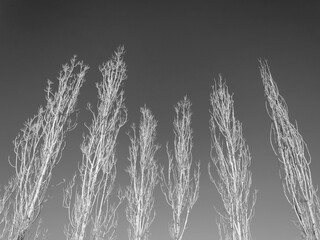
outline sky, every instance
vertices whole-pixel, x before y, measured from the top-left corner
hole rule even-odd
[[[1,0],[0,5],[0,71],[1,75],[0,100],[1,115],[0,120],[0,184],[5,184],[14,173],[7,160],[14,157],[12,142],[23,126],[24,122],[35,114],[40,106],[45,104],[44,91],[48,78],[55,83],[62,64],[68,62],[74,54],[90,66],[76,106],[80,111],[77,128],[67,134],[67,143],[60,162],[54,169],[50,187],[47,192],[48,199],[41,213],[43,224],[48,230],[48,240],[65,239],[63,228],[68,222],[67,210],[62,207],[62,193],[81,160],[80,146],[85,128],[83,123],[90,123],[91,117],[85,106],[90,101],[95,107],[97,92],[94,84],[102,80],[97,66],[110,58],[119,45],[124,45],[126,52],[124,58],[127,65],[128,77],[124,84],[128,121],[119,133],[117,146],[118,170],[116,186],[124,188],[130,183],[126,172],[129,142],[127,134],[132,123],[138,123],[140,117],[139,108],[144,105],[150,108],[158,122],[156,142],[162,146],[156,155],[158,165],[167,166],[166,143],[172,148],[174,135],[172,125],[174,117],[174,105],[187,94],[192,103],[193,153],[193,160],[201,162],[200,195],[190,214],[188,224],[183,239],[219,240],[216,220],[218,216],[213,207],[223,210],[221,198],[208,176],[207,166],[210,161],[209,100],[212,85],[220,73],[234,96],[236,117],[243,125],[243,133],[251,152],[252,189],[258,190],[255,214],[251,224],[251,232],[254,240],[300,240],[300,233],[293,223],[296,218],[283,193],[279,172],[278,160],[271,148],[269,140],[270,120],[265,109],[265,98],[257,59],[267,59],[273,76],[289,108],[290,120],[298,122],[299,129],[308,145],[312,158],[311,168],[314,185],[318,185],[320,181],[319,141],[320,129],[318,122],[320,115],[318,106],[319,100],[318,92],[320,71],[320,3],[316,1],[260,0],[213,0],[210,4],[188,1],[182,3],[144,2],[67,0],[43,1]],[[169,239],[168,226],[172,214],[158,185],[155,191],[155,205],[156,217],[151,227],[151,240]],[[125,219],[125,203],[118,209],[119,223],[116,231],[117,239],[126,240],[129,223]]]

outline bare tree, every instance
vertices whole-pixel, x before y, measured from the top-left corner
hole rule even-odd
[[[167,146],[167,153],[169,161],[169,166],[167,180],[164,173],[164,168],[161,169],[161,189],[166,198],[167,203],[171,206],[173,220],[169,227],[169,232],[172,239],[177,240],[181,240],[187,225],[189,214],[199,195],[200,163],[199,161],[197,164],[197,171],[194,171],[193,180],[191,171],[192,161],[192,150],[193,144],[192,140],[191,117],[191,101],[184,96],[184,99],[178,102],[177,106],[175,106],[176,117],[173,121],[175,138],[174,141],[174,155],[171,154]]]
[[[212,93],[210,99],[212,108],[210,112],[211,116],[210,121],[210,126],[212,141],[211,154],[211,158],[218,174],[218,178],[214,178],[211,173],[210,166],[210,162],[208,167],[210,179],[215,185],[222,199],[224,205],[225,213],[218,212],[220,217],[220,223],[218,223],[220,239],[233,240],[247,240],[251,239],[250,229],[250,225],[254,212],[254,207],[256,200],[256,191],[253,195],[251,207],[249,201],[251,182],[251,173],[248,168],[251,163],[251,158],[248,146],[246,144],[242,134],[242,124],[234,117],[234,102],[232,97],[229,93],[225,82],[222,82],[222,78],[220,75],[218,85],[216,82],[212,88]],[[214,151],[217,156],[212,156]]]
[[[114,233],[117,222],[116,211],[123,199],[122,193],[118,195],[119,199],[118,203],[110,204],[110,199],[114,186],[116,175],[116,161],[115,150],[117,137],[120,129],[125,123],[127,119],[127,111],[124,102],[124,91],[120,90],[123,82],[126,78],[126,66],[123,60],[124,48],[120,46],[112,58],[107,62],[102,64],[99,69],[102,75],[102,82],[97,84],[98,94],[98,112],[96,115],[89,103],[87,108],[91,111],[93,118],[91,125],[87,127],[89,133],[85,136],[81,146],[82,156],[82,162],[79,169],[80,177],[80,182],[75,193],[73,198],[72,190],[75,184],[75,176],[64,192],[64,197],[63,206],[68,209],[70,223],[65,229],[66,238],[72,240],[81,240],[88,236],[91,240],[114,239]],[[91,221],[92,227],[88,232],[88,226]]]
[[[12,205],[11,197],[14,192],[16,188],[17,178],[14,177],[9,180],[8,184],[4,186],[4,192],[2,198],[0,202],[0,224],[1,228],[0,235],[0,239],[6,239],[10,237],[9,233],[10,229],[10,226],[12,223],[9,212],[10,208]],[[21,235],[21,238],[17,238],[20,239],[29,239],[38,240],[41,238],[42,240],[46,240],[47,238],[47,229],[42,229],[42,220],[40,217],[37,225],[34,231],[31,230],[31,226],[28,230],[28,234]]]
[[[75,111],[75,107],[80,88],[83,83],[85,74],[88,67],[74,57],[69,64],[65,64],[58,78],[59,84],[57,92],[52,93],[52,82],[48,81],[48,86],[46,90],[46,99],[47,103],[46,107],[40,107],[37,115],[27,121],[24,127],[14,141],[15,161],[9,163],[15,168],[16,174],[13,179],[14,185],[13,199],[11,205],[11,215],[5,217],[6,225],[5,232],[2,236],[3,239],[17,239],[21,240],[25,238],[32,225],[36,220],[40,213],[51,177],[54,166],[60,161],[62,151],[65,146],[65,137],[67,132],[71,130],[76,126],[76,122],[71,120],[71,115]]]
[[[267,61],[260,60],[260,71],[269,108],[267,107],[268,114],[272,121],[270,136],[270,143],[281,164],[281,171],[284,171],[284,176],[280,176],[283,182],[283,187],[284,193],[288,201],[294,210],[298,219],[297,225],[301,232],[303,239],[310,240],[316,240],[320,239],[320,205],[316,190],[313,185],[310,168],[311,157],[306,143],[298,130],[297,123],[295,126],[289,121],[288,108],[284,99],[280,94],[277,86],[272,77]]]
[[[9,180],[8,184],[3,187],[4,189],[3,195],[1,196],[0,203],[0,239],[4,239],[7,235],[10,227],[10,219],[8,215],[9,214],[9,210],[12,204],[12,202],[10,200],[11,197],[14,192],[17,181],[18,180],[14,177],[13,177]]]
[[[159,147],[155,142],[156,136],[156,129],[157,123],[150,110],[145,107],[140,110],[142,115],[141,117],[139,129],[139,134],[136,133],[135,125],[132,125],[133,135],[129,135],[131,143],[129,150],[129,157],[130,165],[127,170],[130,177],[130,184],[127,188],[126,195],[128,202],[126,210],[126,217],[130,224],[129,233],[129,240],[145,240],[149,239],[149,230],[155,216],[155,212],[153,211],[154,201],[154,194],[153,196],[154,189],[158,182],[157,164],[154,156]]]

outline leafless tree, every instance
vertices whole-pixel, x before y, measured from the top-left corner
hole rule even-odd
[[[10,227],[10,220],[8,215],[10,207],[11,207],[12,203],[10,200],[11,197],[14,192],[17,181],[18,180],[14,177],[13,177],[9,180],[8,184],[3,187],[4,189],[3,195],[1,195],[0,204],[0,239],[4,239],[7,235]]]
[[[102,81],[96,85],[98,90],[98,112],[96,115],[89,103],[87,108],[91,111],[93,118],[91,125],[86,127],[89,132],[84,138],[81,149],[83,155],[81,165],[79,168],[80,178],[80,182],[74,195],[72,191],[75,184],[75,176],[64,192],[64,197],[63,206],[68,209],[70,223],[65,229],[66,238],[72,240],[81,240],[90,236],[91,240],[114,239],[115,235],[114,233],[117,222],[116,211],[123,199],[122,193],[118,195],[119,199],[117,203],[110,203],[116,175],[116,161],[115,150],[117,137],[120,129],[125,123],[127,119],[127,111],[124,102],[124,91],[120,90],[123,82],[126,78],[126,66],[123,60],[124,48],[120,46],[112,58],[107,62],[102,64],[99,69],[102,75]],[[90,231],[88,231],[90,222],[92,226]]]
[[[310,240],[316,240],[320,239],[320,205],[316,190],[313,185],[310,168],[311,157],[306,143],[298,130],[297,123],[295,126],[289,121],[288,108],[284,99],[280,94],[277,86],[272,77],[267,61],[260,60],[260,71],[263,82],[265,93],[269,107],[267,110],[272,122],[270,134],[270,142],[273,149],[278,158],[281,165],[281,171],[284,171],[284,176],[280,176],[283,182],[283,187],[284,193],[288,201],[294,210],[298,219],[297,225],[301,232],[303,239]]]
[[[128,202],[126,210],[126,217],[130,224],[129,233],[129,240],[145,240],[149,239],[149,230],[155,216],[155,211],[153,210],[154,202],[154,194],[153,196],[154,189],[158,182],[157,164],[154,156],[159,147],[155,142],[156,136],[156,129],[157,123],[150,110],[145,107],[140,110],[142,115],[141,117],[139,129],[139,134],[136,133],[135,125],[132,126],[133,132],[133,136],[129,135],[131,143],[129,150],[129,157],[130,165],[127,170],[130,177],[130,184],[127,189],[126,194]]]
[[[80,88],[83,83],[85,74],[88,67],[74,57],[69,64],[65,64],[58,78],[59,84],[57,91],[53,94],[52,87],[52,82],[48,81],[48,86],[46,90],[46,99],[47,103],[45,107],[40,107],[37,114],[26,122],[24,127],[14,141],[15,161],[9,161],[11,165],[15,168],[16,174],[13,178],[14,190],[13,194],[11,195],[12,199],[9,214],[6,210],[5,219],[5,231],[1,239],[20,240],[25,238],[32,225],[36,220],[40,213],[45,197],[46,192],[52,176],[52,171],[55,165],[60,161],[62,151],[65,146],[65,137],[67,132],[76,126],[76,122],[71,120],[71,116],[74,112]]]
[[[16,180],[18,180],[14,177],[9,180],[8,184],[4,186],[4,192],[2,198],[0,202],[0,220],[1,232],[0,239],[6,239],[10,237],[9,235],[10,227],[10,226],[12,222],[10,218],[9,210],[12,205],[12,201],[10,201],[11,196],[14,192],[16,185]],[[22,235],[21,234],[21,238],[17,238],[19,239],[28,239],[39,240],[41,236],[41,240],[46,240],[47,236],[47,229],[41,229],[41,227],[42,219],[40,218],[34,232],[33,232],[30,227],[28,230],[28,234]]]
[[[173,220],[169,227],[169,232],[172,239],[177,240],[181,240],[185,231],[190,211],[197,200],[199,195],[200,163],[199,161],[197,164],[197,171],[194,171],[193,178],[192,177],[191,169],[192,163],[192,150],[193,144],[192,140],[191,117],[191,102],[186,96],[184,99],[178,102],[177,106],[175,106],[176,117],[173,121],[175,138],[174,141],[174,155],[171,154],[167,146],[167,153],[169,161],[169,166],[167,180],[164,173],[164,168],[161,169],[161,189],[166,198],[167,203],[171,206]]]
[[[254,207],[256,200],[256,191],[253,195],[251,207],[249,201],[251,182],[251,173],[248,168],[251,163],[251,158],[249,149],[242,135],[242,124],[234,117],[234,104],[233,97],[229,93],[225,82],[222,81],[222,77],[220,75],[218,85],[216,82],[212,87],[212,92],[210,99],[212,108],[210,112],[211,116],[210,121],[210,127],[212,140],[211,157],[218,175],[216,179],[211,175],[210,163],[208,167],[210,179],[215,185],[222,199],[224,205],[225,213],[218,212],[220,217],[220,223],[218,223],[220,239],[233,240],[247,240],[251,239],[250,229],[250,225],[254,212]]]

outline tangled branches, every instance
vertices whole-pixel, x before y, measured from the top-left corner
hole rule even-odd
[[[298,219],[297,225],[301,232],[303,238],[307,240],[316,240],[320,239],[320,204],[319,199],[316,193],[317,192],[313,185],[310,168],[311,157],[306,144],[298,130],[298,127],[293,125],[289,120],[288,108],[284,99],[280,94],[277,86],[273,79],[267,62],[260,60],[260,70],[266,97],[270,107],[267,110],[272,122],[270,140],[272,147],[280,162],[285,173],[283,179],[283,187],[284,193],[288,201],[294,210]]]
[[[254,212],[254,207],[256,200],[256,191],[253,195],[251,207],[249,205],[249,198],[251,183],[251,173],[248,169],[251,162],[251,158],[248,146],[246,144],[242,134],[242,127],[240,122],[235,119],[232,95],[229,94],[227,87],[220,75],[219,83],[213,86],[210,100],[212,108],[211,113],[210,126],[212,142],[211,158],[217,171],[219,178],[215,180],[211,173],[209,163],[209,175],[211,180],[215,185],[222,198],[226,214],[218,212],[220,216],[219,232],[221,239],[230,240],[247,240],[251,239],[250,229],[250,225]],[[217,156],[213,156],[213,149]]]

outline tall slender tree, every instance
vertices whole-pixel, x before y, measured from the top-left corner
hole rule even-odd
[[[123,82],[126,78],[126,66],[123,60],[124,48],[120,46],[112,58],[108,61],[102,64],[99,69],[102,75],[102,82],[97,83],[98,95],[98,104],[97,115],[92,109],[89,103],[88,108],[92,114],[93,118],[91,125],[87,127],[89,133],[85,136],[81,146],[82,156],[82,161],[79,169],[80,179],[74,198],[72,196],[72,190],[75,184],[75,176],[64,192],[64,197],[63,206],[68,209],[70,223],[65,229],[65,235],[68,240],[82,240],[87,237],[93,240],[114,239],[115,235],[114,232],[117,222],[116,211],[124,197],[120,193],[118,203],[110,204],[110,197],[113,190],[116,176],[116,164],[115,147],[118,134],[120,129],[125,123],[127,119],[127,111],[124,102],[124,92],[121,88]]]
[[[127,189],[126,195],[128,202],[126,210],[126,217],[130,224],[129,233],[129,240],[148,240],[150,235],[149,233],[150,227],[155,217],[154,204],[154,190],[158,182],[157,164],[155,158],[155,154],[159,147],[155,142],[156,138],[156,129],[157,123],[150,110],[145,107],[141,109],[141,117],[139,129],[139,134],[136,133],[135,125],[132,126],[133,131],[133,135],[130,137],[131,145],[129,149],[130,156],[129,157],[130,164],[127,170],[130,177],[130,184]]]
[[[75,108],[80,89],[83,83],[85,74],[88,67],[74,57],[69,64],[65,64],[58,78],[59,84],[57,91],[54,93],[52,89],[52,82],[48,81],[48,86],[46,90],[46,99],[47,103],[45,107],[40,107],[37,114],[26,122],[24,127],[14,141],[15,161],[10,161],[10,164],[15,168],[16,174],[9,185],[14,184],[14,191],[12,195],[11,210],[6,212],[4,220],[5,226],[3,230],[2,239],[19,240],[25,239],[29,230],[39,215],[45,198],[46,192],[52,176],[52,171],[56,164],[60,161],[62,152],[65,146],[65,141],[66,133],[71,130],[76,126],[76,122],[72,120],[72,115],[75,111]]]
[[[170,235],[173,240],[181,240],[185,231],[190,211],[198,199],[199,193],[200,167],[200,162],[197,163],[197,170],[195,170],[192,178],[191,168],[192,164],[192,150],[193,144],[192,140],[191,117],[191,101],[185,96],[175,107],[176,116],[173,123],[175,136],[174,143],[174,155],[171,154],[167,146],[167,153],[169,161],[169,165],[167,179],[165,176],[163,166],[161,170],[161,189],[166,198],[167,202],[172,209],[172,222],[169,227],[169,231]]]
[[[211,107],[210,127],[212,140],[211,155],[212,160],[218,175],[215,179],[211,173],[209,163],[209,175],[211,180],[215,185],[223,201],[225,213],[218,212],[220,216],[220,223],[218,223],[220,239],[231,240],[251,240],[250,227],[250,223],[252,219],[254,211],[254,207],[256,200],[256,191],[253,195],[251,206],[249,204],[249,199],[251,184],[251,173],[248,168],[251,163],[251,158],[249,150],[242,134],[242,124],[234,117],[234,102],[232,97],[229,93],[226,83],[222,81],[222,77],[220,75],[218,85],[216,82],[212,87],[212,93],[210,97]]]
[[[260,60],[260,71],[268,104],[267,111],[272,121],[270,136],[270,143],[281,165],[281,171],[285,173],[281,176],[283,183],[283,187],[284,193],[288,201],[294,210],[298,220],[297,225],[301,232],[303,239],[310,240],[320,240],[320,203],[317,191],[313,185],[310,167],[311,157],[306,143],[298,130],[298,126],[291,123],[289,117],[287,104],[284,99],[280,94],[277,86],[272,77],[267,61]]]

